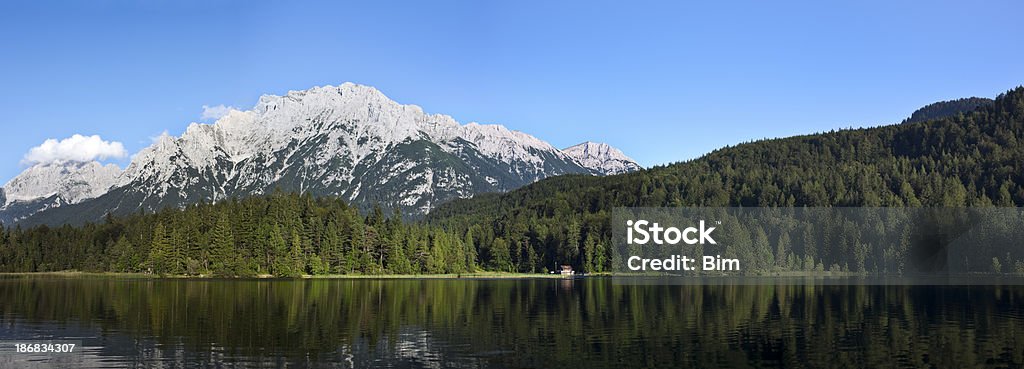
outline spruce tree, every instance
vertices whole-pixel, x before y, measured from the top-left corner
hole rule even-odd
[[[478,255],[475,244],[473,238],[473,232],[471,227],[466,232],[465,237],[465,241],[463,242],[463,246],[465,250],[465,263],[466,267],[469,272],[475,272],[477,268],[477,261]]]
[[[290,261],[290,254],[288,245],[281,231],[281,226],[274,224],[271,229],[268,243],[272,250],[272,261],[270,273],[279,277],[290,277],[298,275],[298,273],[294,266],[294,263]]]
[[[241,261],[234,244],[234,239],[229,217],[225,214],[220,214],[210,235],[211,263],[211,272],[216,275],[227,276],[239,276],[241,271],[240,268]]]
[[[171,264],[169,259],[170,249],[170,241],[167,236],[164,226],[162,222],[157,222],[154,230],[148,260],[151,272],[162,275],[166,274],[171,271]]]
[[[304,272],[304,262],[301,235],[297,232],[293,232],[291,246],[288,257],[289,266],[290,268],[288,276],[295,277],[301,276]]]

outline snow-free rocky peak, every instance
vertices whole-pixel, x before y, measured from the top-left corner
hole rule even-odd
[[[571,173],[606,174],[605,168],[579,160],[533,136],[498,125],[460,124],[448,115],[425,113],[419,106],[399,104],[372,87],[348,83],[289,92],[282,96],[264,95],[250,111],[232,111],[212,124],[192,123],[180,137],[164,136],[137,154],[108,194],[47,216],[46,223],[60,223],[73,220],[71,216],[77,210],[81,217],[101,217],[107,211],[117,214],[175,206],[269,193],[276,189],[343,198],[365,209],[379,203],[385,209],[397,208],[409,215],[424,214],[443,202],[484,192],[507,191],[549,176]]]
[[[591,142],[587,141],[561,150],[566,154],[571,157],[584,167],[590,168],[606,175],[611,175],[624,173],[641,169],[640,165],[619,150],[607,144]]]

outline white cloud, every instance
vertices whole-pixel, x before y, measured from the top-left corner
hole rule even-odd
[[[128,155],[122,143],[114,141],[104,141],[99,135],[85,136],[77,134],[59,141],[55,139],[47,139],[41,145],[31,148],[21,162],[30,165],[40,163],[46,163],[70,161],[86,162],[96,160],[104,160],[110,158],[123,158]]]
[[[212,120],[216,120],[226,115],[230,112],[237,109],[233,107],[220,104],[221,105],[213,106],[203,105],[203,110],[201,116],[201,120],[208,121]]]

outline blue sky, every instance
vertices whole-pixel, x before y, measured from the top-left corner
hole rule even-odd
[[[845,2],[570,2],[507,2],[433,1],[342,3],[231,1],[81,1],[77,2],[15,1],[0,3],[0,159],[0,181],[5,181],[24,169],[23,157],[46,140],[84,134],[122,143],[129,154],[138,151],[164,130],[176,136],[201,116],[204,104],[250,108],[260,95],[348,81],[375,86],[399,102],[421,105],[427,112],[448,114],[463,122],[500,123],[564,147],[586,140],[609,142],[647,166],[692,158],[722,146],[755,139],[897,122],[927,102],[962,97],[995,95],[1024,82],[1022,1],[905,2],[888,0]],[[124,166],[128,159],[111,160]]]

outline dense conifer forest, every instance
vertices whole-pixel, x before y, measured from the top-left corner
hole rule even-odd
[[[177,275],[252,276],[256,275],[297,276],[304,274],[369,274],[460,273],[477,269],[471,234],[456,235],[433,226],[403,223],[400,216],[385,216],[379,207],[364,215],[342,201],[290,194],[276,193],[269,196],[190,206],[182,210],[171,209],[155,214],[130,216],[125,218],[107,217],[106,222],[78,227],[67,226],[52,228],[44,225],[24,230],[16,226],[1,233],[0,268],[5,271],[54,271],[67,270],[137,272]]]
[[[256,275],[465,273],[482,269],[513,272],[543,272],[564,263],[586,272],[601,272],[609,269],[610,211],[617,206],[732,206],[736,207],[819,206],[915,207],[1024,206],[1024,87],[1019,87],[972,111],[961,111],[940,119],[752,142],[720,149],[693,160],[610,177],[570,175],[551,178],[505,194],[488,194],[444,204],[425,219],[410,222],[376,209],[364,214],[340,200],[282,193],[124,217],[108,217],[104,222],[77,227],[6,227],[0,234],[0,270],[16,272],[74,270],[234,276]],[[802,270],[841,259],[849,250],[834,248],[830,250],[789,250],[783,259],[812,261],[785,266]],[[1015,253],[993,261],[1009,270],[1024,257]]]
[[[608,267],[606,253],[611,235],[610,217],[613,207],[707,206],[712,207],[986,207],[991,206],[1012,207],[1024,204],[1024,86],[1000,95],[994,102],[937,120],[861,129],[853,129],[747,143],[720,149],[693,160],[611,177],[595,177],[574,175],[553,177],[505,194],[495,194],[451,202],[430,213],[430,222],[455,230],[472,229],[483,245],[508,245],[512,251],[512,262],[524,271],[538,266],[530,261],[537,254],[548,266],[554,260],[565,261],[586,271],[602,271]],[[853,250],[837,248],[830,250],[803,250],[794,255],[776,255],[775,259],[813,260],[786,266],[794,270],[829,269],[834,263],[843,268]],[[985,266],[975,265],[979,271],[1015,270],[1024,253],[991,255]]]

